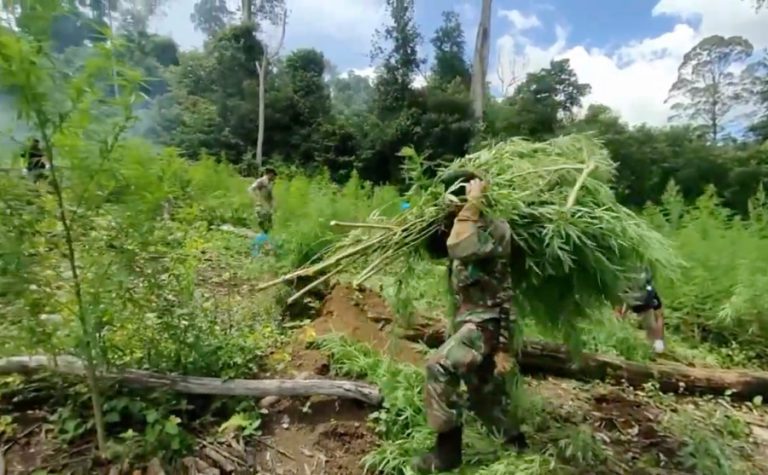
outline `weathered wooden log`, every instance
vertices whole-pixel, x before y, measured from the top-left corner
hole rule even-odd
[[[517,360],[522,374],[535,375],[544,374],[586,381],[597,380],[618,383],[625,383],[633,387],[639,387],[656,380],[662,392],[700,395],[704,394],[719,395],[729,394],[733,399],[750,400],[757,396],[768,397],[768,372],[734,369],[700,368],[669,362],[639,363],[626,360],[616,357],[584,352],[575,356],[566,346],[542,341],[525,341]],[[438,346],[445,340],[445,331],[441,328],[423,326],[409,331],[402,335],[407,340],[423,343],[430,347]]]
[[[133,387],[165,389],[188,394],[261,397],[271,396],[290,397],[297,397],[317,395],[359,400],[372,405],[380,405],[382,398],[378,389],[373,385],[352,381],[318,379],[314,380],[269,379],[261,380],[233,379],[226,380],[219,378],[162,374],[148,371],[129,369],[118,372],[99,374],[100,379],[110,380]],[[28,374],[47,370],[60,373],[81,376],[85,374],[83,362],[77,358],[70,356],[61,356],[54,359],[50,357],[37,355],[0,358],[0,375],[17,374]]]

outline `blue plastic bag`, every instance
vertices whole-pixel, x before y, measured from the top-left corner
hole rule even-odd
[[[267,234],[261,232],[255,236],[251,242],[251,252],[254,257],[261,255],[264,250],[269,250],[273,248],[272,242]]]
[[[409,208],[410,210],[410,203],[406,201],[403,201],[401,204],[400,208],[403,212],[408,210]]]

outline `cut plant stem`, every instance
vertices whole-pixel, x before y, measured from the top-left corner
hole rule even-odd
[[[421,240],[434,230],[434,227],[428,227],[418,234],[409,242],[405,246],[393,248],[383,254],[378,258],[359,274],[353,284],[355,287],[360,285],[381,270],[384,263],[392,260],[400,256],[417,245],[421,243]]]
[[[384,234],[372,240],[367,241],[344,252],[335,256],[331,256],[328,260],[323,261],[313,266],[300,269],[296,271],[260,285],[255,288],[256,292],[281,284],[298,277],[307,276],[311,276],[319,271],[338,263],[347,258],[356,255],[370,247],[371,247],[391,236]]]
[[[314,288],[318,286],[322,283],[330,279],[334,275],[341,271],[343,267],[339,267],[320,278],[307,285],[297,292],[287,300],[287,304],[291,304]]]
[[[397,226],[384,224],[372,223],[359,223],[351,222],[331,221],[329,226],[336,227],[363,228],[378,229],[382,229],[396,231],[400,230]]]
[[[566,209],[570,209],[575,204],[579,190],[582,188],[589,174],[596,168],[596,164],[594,162],[590,162],[582,172],[570,193],[566,205]]]

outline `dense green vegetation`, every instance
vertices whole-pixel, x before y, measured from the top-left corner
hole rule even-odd
[[[489,100],[482,128],[472,120],[463,31],[453,13],[430,38],[436,58],[425,86],[415,87],[412,80],[423,65],[415,47],[423,38],[413,19],[412,2],[387,2],[392,19],[376,38],[373,56],[381,71],[373,82],[353,74],[337,75],[319,50],[277,51],[259,41],[260,24],[280,21],[281,2],[266,2],[242,22],[223,2],[199,0],[195,21],[209,36],[203,52],[181,52],[172,40],[148,33],[145,24],[154,11],[121,1],[115,31],[106,28],[112,6],[98,0],[75,12],[67,1],[49,0],[38,2],[6,2],[13,11],[15,24],[0,27],[0,85],[3,101],[40,140],[55,165],[49,182],[35,184],[13,170],[0,172],[0,357],[27,354],[76,355],[90,370],[86,383],[50,377],[0,379],[0,441],[11,441],[25,429],[17,408],[43,403],[55,443],[64,447],[96,439],[99,451],[113,460],[142,463],[158,455],[171,465],[190,453],[197,437],[233,430],[247,439],[258,435],[263,414],[253,400],[185,398],[170,393],[129,390],[98,382],[96,372],[129,368],[230,378],[265,374],[283,367],[294,321],[314,317],[312,307],[288,308],[285,303],[293,289],[283,285],[256,295],[256,284],[306,263],[340,236],[329,221],[362,221],[375,210],[391,217],[398,213],[406,176],[402,148],[410,145],[426,157],[425,173],[486,144],[516,136],[542,140],[565,133],[591,131],[602,140],[619,168],[615,194],[672,241],[686,265],[681,277],[657,276],[667,312],[669,358],[688,363],[724,367],[765,367],[768,329],[763,300],[768,284],[762,259],[768,259],[768,203],[763,192],[768,164],[764,118],[750,124],[751,136],[728,137],[728,110],[709,111],[716,120],[698,124],[692,111],[723,104],[683,86],[696,82],[705,51],[735,61],[751,48],[743,39],[713,37],[695,47],[674,92],[688,123],[660,128],[627,125],[605,106],[580,107],[590,85],[581,84],[565,59],[529,75],[509,98]],[[581,409],[568,408],[532,388],[518,388],[514,411],[536,434],[529,454],[509,454],[472,422],[468,473],[581,473],[599,464],[609,471],[624,453]],[[382,473],[405,473],[407,458],[430,442],[420,405],[421,371],[337,336],[318,341],[336,374],[367,379],[380,385],[388,403],[371,417],[374,432],[387,443],[371,449],[363,464]],[[675,455],[672,461],[646,460],[644,468],[713,474],[756,473],[746,423],[725,400],[680,403],[649,388],[637,399],[667,412],[654,425]],[[378,275],[368,284],[382,291],[402,325],[447,314],[443,264],[422,259]],[[280,167],[272,251],[253,257],[250,240],[219,228],[223,223],[254,229],[255,219],[245,177],[258,173],[259,75],[265,74],[263,162]],[[651,359],[647,343],[631,322],[614,319],[609,304],[582,325],[586,349],[642,361]],[[747,67],[751,74],[717,79],[727,86],[731,108],[739,106],[738,87],[765,92],[768,85],[762,60]],[[525,321],[525,336],[560,338],[546,329]],[[4,148],[3,166],[19,167],[18,153]],[[746,409],[758,414],[760,400]],[[595,388],[578,387],[583,396]]]

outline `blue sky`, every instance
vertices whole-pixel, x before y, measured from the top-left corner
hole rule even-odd
[[[515,78],[545,66],[552,59],[569,58],[580,79],[591,84],[593,91],[586,103],[601,102],[613,107],[629,122],[659,124],[666,122],[669,111],[664,99],[675,77],[682,56],[702,38],[712,34],[746,36],[758,48],[768,47],[768,10],[756,15],[747,0],[494,0],[492,14],[492,52],[488,78],[497,94],[509,93],[512,87],[503,87]],[[372,32],[386,20],[383,8],[384,0],[286,0],[290,11],[284,51],[302,47],[313,47],[322,51],[342,71],[352,69],[365,74],[372,74],[368,57]],[[428,41],[440,21],[442,11],[452,9],[460,14],[465,30],[469,56],[473,45],[481,0],[416,0],[416,19],[424,36],[423,52],[428,55],[430,48]],[[194,0],[172,0],[165,16],[156,20],[154,26],[158,32],[172,35],[184,48],[200,47],[203,36],[194,30],[189,18]]]

